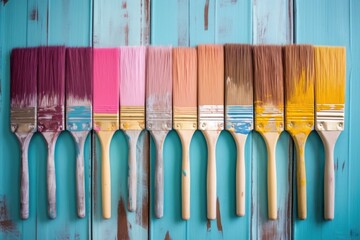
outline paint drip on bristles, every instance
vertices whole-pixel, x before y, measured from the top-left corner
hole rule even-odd
[[[225,50],[225,81],[226,87],[226,105],[253,105],[253,70],[252,49],[252,45],[232,44],[226,44],[224,48]]]
[[[200,45],[197,47],[198,53],[198,106],[207,105],[224,105],[224,49],[222,45]]]

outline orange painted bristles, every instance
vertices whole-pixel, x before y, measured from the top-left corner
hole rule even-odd
[[[286,98],[285,105],[285,128],[290,134],[294,140],[297,153],[296,165],[297,185],[297,191],[298,217],[301,219],[305,219],[307,215],[306,173],[305,166],[305,146],[307,138],[312,130],[314,125],[314,48],[309,45],[289,45],[284,47],[285,84],[285,94]]]

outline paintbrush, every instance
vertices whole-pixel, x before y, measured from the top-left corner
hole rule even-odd
[[[145,65],[146,47],[122,47],[120,51],[120,128],[124,131],[128,138],[129,153],[128,158],[129,173],[128,180],[128,207],[129,211],[136,211],[137,193],[137,180],[136,147],[139,136],[141,132],[145,127]]]
[[[21,149],[20,194],[20,217],[23,219],[28,219],[29,215],[29,181],[28,158],[28,149],[31,138],[36,130],[37,124],[36,114],[37,102],[37,73],[38,55],[37,48],[20,48],[12,50],[10,66],[11,64],[11,129],[18,138]]]
[[[254,100],[255,108],[255,130],[259,132],[263,137],[267,147],[268,159],[268,169],[267,173],[268,187],[268,217],[273,220],[277,219],[277,192],[276,169],[276,144],[280,135],[284,128],[284,115],[283,111],[284,107],[283,77],[282,48],[281,46],[255,46],[253,50],[254,64],[254,80],[255,96]]]
[[[191,138],[197,127],[197,55],[196,48],[174,48],[172,53],[173,59],[172,73],[173,75],[173,127],[177,132],[180,138],[182,145],[182,172],[181,176],[182,190],[182,218],[187,221],[190,217],[190,167],[189,154]]]
[[[239,216],[245,216],[245,210],[246,189],[245,178],[245,143],[248,135],[253,129],[253,68],[252,49],[251,45],[229,44],[224,46],[225,52],[225,109],[226,113],[225,124],[226,129],[230,132],[235,140],[237,148],[236,179],[236,214]]]
[[[315,47],[315,102],[316,104],[315,109],[316,111],[315,116],[316,122],[315,127],[323,142],[325,150],[324,195],[324,218],[330,220],[334,218],[334,213],[335,199],[334,201],[335,189],[334,162],[334,150],[337,139],[340,134],[344,129],[344,122],[346,71],[346,49],[342,47]]]
[[[84,170],[84,147],[86,138],[89,132],[92,128],[92,49],[88,47],[86,48],[67,48],[66,53],[66,128],[73,136],[77,145],[76,156],[76,179],[77,201],[77,213],[80,218],[85,217],[85,193]]]
[[[47,183],[48,205],[48,216],[53,219],[56,218],[56,186],[55,163],[55,149],[56,141],[61,132],[64,128],[65,83],[65,47],[40,47],[38,51],[38,109],[37,116],[38,126],[38,131],[42,133],[47,143],[48,148],[47,165]]]
[[[110,145],[113,134],[119,129],[119,49],[114,48],[108,49],[99,49],[93,49],[93,89],[94,87],[93,96],[93,122],[94,128],[100,140],[102,148],[101,170],[102,200],[103,217],[107,219],[111,217],[111,187],[110,164]]]
[[[150,132],[155,142],[157,153],[156,152],[155,171],[155,216],[160,219],[163,215],[164,196],[163,157],[163,144],[167,134],[172,129],[172,51],[170,47],[149,47],[147,54],[147,68],[146,103],[146,127]]]
[[[200,45],[197,47],[198,53],[198,120],[199,128],[203,133],[207,143],[208,153],[207,178],[207,215],[208,219],[216,219],[216,201],[217,197],[216,192],[216,144],[219,135],[224,128],[224,49],[222,45]]]
[[[308,137],[314,126],[314,48],[309,45],[289,45],[284,47],[285,87],[285,128],[290,134],[294,140],[297,152],[297,173],[297,191],[298,217],[305,220],[307,215],[306,186],[305,150],[305,144]]]

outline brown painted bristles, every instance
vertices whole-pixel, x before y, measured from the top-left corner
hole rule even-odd
[[[200,45],[197,47],[198,53],[198,102],[199,106],[206,105],[224,105],[224,49],[222,45]]]
[[[234,44],[227,44],[224,46],[225,52],[225,77],[226,91],[225,97],[226,105],[253,105],[253,68],[252,49],[252,45]]]

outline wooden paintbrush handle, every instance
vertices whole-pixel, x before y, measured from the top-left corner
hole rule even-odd
[[[48,148],[47,163],[47,184],[48,206],[48,214],[49,218],[54,219],[55,219],[57,215],[56,208],[56,182],[55,161],[55,149],[56,141],[61,132],[44,132],[42,133],[47,143]]]
[[[245,210],[246,190],[246,183],[245,178],[246,180],[245,161],[245,145],[248,134],[240,134],[232,132],[232,134],[235,140],[237,148],[236,174],[236,214],[239,216],[244,216],[245,214]]]
[[[85,131],[80,131],[82,132],[71,132],[75,140],[76,144],[76,156],[77,154],[76,161],[76,182],[77,204],[77,211],[78,217],[82,218],[85,217],[85,190],[84,169],[84,149],[86,138],[89,132]]]
[[[325,151],[325,156],[324,179],[324,217],[326,220],[330,220],[334,219],[335,193],[335,185],[334,162],[334,150],[337,139],[341,132],[339,131],[318,131],[319,134],[323,142]]]
[[[222,131],[203,131],[203,133],[207,142],[208,154],[207,177],[207,215],[208,219],[216,219],[216,202],[217,198],[216,187],[216,180],[217,182],[216,175],[216,145],[218,137],[221,132]]]
[[[267,147],[268,157],[268,167],[267,171],[268,189],[268,215],[269,219],[274,220],[278,219],[277,218],[277,187],[276,166],[276,144],[280,134],[277,132],[267,132],[262,134],[264,138]]]
[[[178,134],[180,138],[182,145],[182,171],[181,175],[182,197],[182,217],[185,221],[186,220],[190,219],[190,153],[190,147],[191,139],[193,135],[194,131],[192,130],[178,130]]]
[[[137,206],[136,204],[137,202],[137,172],[136,153],[137,143],[141,130],[128,130],[130,131],[126,131],[126,132],[128,139],[128,147],[129,151],[128,160],[128,167],[129,171],[128,176],[128,210],[131,211],[135,211]]]
[[[21,173],[20,192],[20,215],[21,219],[28,219],[29,215],[29,179],[28,158],[28,149],[30,141],[33,135],[33,131],[29,133],[15,133],[18,138],[21,148],[21,170],[20,175]]]
[[[168,131],[151,131],[152,136],[153,136],[156,147],[156,151],[155,172],[155,218],[159,218],[163,217],[164,195],[164,179],[163,158],[163,145]]]
[[[107,219],[111,218],[111,182],[110,159],[110,145],[112,137],[114,133],[113,131],[97,131],[98,136],[100,140],[102,149],[101,172],[101,176],[102,196],[102,200],[103,218]]]

